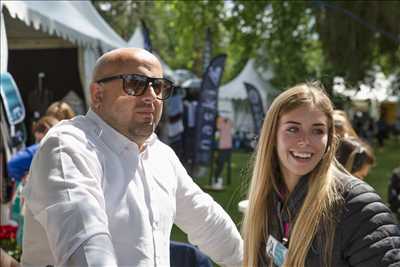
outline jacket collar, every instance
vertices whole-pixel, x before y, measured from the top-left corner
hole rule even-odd
[[[308,190],[309,175],[304,175],[306,176],[301,177],[299,181],[292,192],[288,195],[288,199],[286,201],[287,208],[290,214],[290,216],[287,211],[282,213],[282,219],[285,221],[289,221],[289,218],[293,220],[296,215],[299,211],[303,203]],[[277,203],[277,201],[283,202],[283,200],[276,192],[273,194],[274,202]]]

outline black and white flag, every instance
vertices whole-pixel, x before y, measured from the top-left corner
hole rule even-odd
[[[200,97],[197,112],[196,150],[195,157],[195,161],[196,163],[204,166],[209,164],[211,160],[215,130],[215,125],[218,108],[218,88],[223,74],[226,58],[226,54],[216,56],[214,59],[212,59],[203,76],[201,87]]]

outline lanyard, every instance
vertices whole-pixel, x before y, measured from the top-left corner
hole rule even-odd
[[[280,228],[282,236],[282,244],[285,246],[287,246],[289,241],[290,231],[291,226],[290,222],[287,222],[283,221],[282,216],[282,205],[281,201],[278,201],[277,206],[277,212],[279,223]]]

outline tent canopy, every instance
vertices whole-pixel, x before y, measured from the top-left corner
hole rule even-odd
[[[90,1],[1,1],[4,6],[9,12],[11,17],[20,19],[28,26],[32,25],[36,30],[40,30],[51,35],[56,35],[79,46],[90,47],[96,49],[100,48],[103,52],[114,48],[126,46],[126,42],[111,28],[97,12]]]
[[[22,49],[78,48],[78,67],[86,104],[90,103],[89,85],[91,81],[91,74],[97,58],[103,53],[112,49],[122,47],[127,47],[127,42],[122,39],[105,21],[97,11],[90,1],[1,1],[2,29],[2,43],[8,43],[8,48],[1,48],[1,71],[7,71],[7,67],[8,49]]]
[[[141,48],[144,49],[144,46],[145,42],[141,28],[141,26],[137,26],[133,34],[129,40],[128,42],[128,46],[133,47]],[[163,67],[164,75],[168,76],[169,78],[173,77],[174,73],[172,69],[164,62],[158,54],[153,51],[151,52],[158,58],[161,63],[162,67]]]
[[[267,95],[269,91],[273,90],[272,86],[263,80],[258,72],[256,71],[254,59],[250,59],[237,77],[220,87],[219,91],[218,108],[220,115],[231,118],[234,122],[235,131],[251,132],[254,127],[250,107],[247,98],[247,92],[244,83],[245,82],[252,84],[259,90],[264,107],[265,108],[268,100]],[[262,76],[269,80],[273,75],[271,71],[268,71]]]
[[[267,85],[260,77],[255,68],[254,59],[250,59],[245,66],[238,76],[226,84],[220,87],[219,98],[224,99],[247,99],[247,95],[245,87],[243,83],[245,82],[250,83],[256,87],[260,91],[264,104],[267,98],[266,93]]]
[[[333,90],[335,94],[341,95],[349,98],[354,101],[361,101],[370,100],[380,102],[388,101],[389,102],[395,102],[399,101],[399,97],[395,91],[395,87],[396,75],[392,74],[387,76],[381,72],[377,72],[372,75],[374,80],[371,85],[362,83],[360,84],[358,89],[356,88],[346,88],[344,79],[341,77],[334,77],[334,83]]]

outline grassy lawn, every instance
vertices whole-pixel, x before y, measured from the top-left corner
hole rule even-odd
[[[394,168],[400,166],[400,141],[391,139],[385,142],[384,148],[382,149],[375,148],[376,165],[372,168],[369,174],[366,178],[366,182],[370,184],[380,195],[386,202],[387,200],[387,195],[389,179]]]
[[[239,228],[242,218],[242,214],[238,210],[238,202],[246,198],[248,180],[250,175],[248,173],[248,169],[249,161],[251,154],[243,152],[237,151],[232,154],[232,170],[231,185],[225,185],[225,189],[221,191],[203,190],[210,194],[228,213]],[[178,228],[174,226],[171,237],[172,240],[187,242],[186,234],[185,234]],[[209,184],[209,175],[204,177],[200,177],[195,181],[202,187]],[[222,177],[227,177],[226,170],[226,166]],[[226,183],[226,180],[223,182]]]
[[[237,151],[233,153],[232,164],[232,178],[231,185],[226,186],[224,191],[207,191],[230,215],[239,228],[241,225],[242,215],[238,210],[238,202],[245,199],[246,195],[248,180],[250,176],[248,164],[251,156],[251,154],[249,153]],[[385,147],[381,150],[375,148],[376,164],[371,170],[366,180],[381,196],[383,200],[387,201],[387,191],[388,183],[391,172],[395,167],[400,166],[400,141],[389,140],[385,143]],[[187,242],[186,235],[176,227],[174,227],[172,233],[171,239],[184,242]],[[208,185],[208,176],[197,179],[196,182],[201,186]]]

